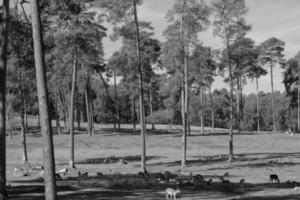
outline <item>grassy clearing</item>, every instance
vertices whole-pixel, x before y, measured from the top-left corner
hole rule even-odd
[[[235,155],[235,162],[231,163],[227,162],[228,142],[228,137],[223,130],[218,130],[218,134],[200,134],[199,128],[192,128],[192,136],[188,138],[188,167],[182,170],[180,166],[181,150],[181,134],[178,127],[157,126],[157,130],[148,132],[147,140],[148,170],[152,173],[168,171],[175,175],[202,174],[207,181],[210,177],[213,181],[212,185],[205,185],[194,192],[192,185],[181,185],[181,199],[298,199],[300,192],[293,189],[294,185],[284,183],[288,180],[300,182],[300,153],[299,149],[300,135],[291,136],[284,134],[255,134],[245,133],[234,137]],[[168,183],[158,182],[154,179],[145,181],[145,179],[138,176],[140,165],[141,139],[138,131],[134,133],[129,125],[123,127],[121,132],[114,132],[111,125],[96,125],[96,136],[88,137],[85,131],[77,131],[75,137],[76,169],[70,171],[67,176],[58,182],[60,199],[121,199],[164,199],[163,190],[167,187],[176,188],[177,184],[173,182]],[[30,177],[13,177],[13,168],[22,166],[22,155],[21,136],[15,134],[12,139],[7,139],[7,174],[11,199],[43,199],[43,183],[37,180],[39,173],[33,171]],[[32,129],[28,136],[28,151],[29,161],[33,164],[41,164],[42,146],[42,139],[38,130]],[[67,166],[69,154],[68,135],[65,134],[61,136],[55,135],[54,138],[57,169],[61,169]],[[281,181],[281,184],[268,184],[269,176],[272,172],[278,174]],[[227,172],[231,184],[220,183],[218,177]],[[78,171],[89,173],[89,177],[82,179],[77,178]],[[245,184],[242,188],[238,183],[241,179],[245,179]],[[97,177],[98,172],[102,173],[102,177]]]

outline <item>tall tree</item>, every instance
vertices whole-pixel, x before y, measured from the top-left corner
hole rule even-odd
[[[165,50],[163,58],[164,60],[164,67],[172,73],[179,75],[181,83],[181,110],[183,130],[182,139],[182,153],[181,166],[186,167],[187,134],[188,130],[188,114],[189,102],[188,98],[189,92],[189,66],[188,68],[189,50],[198,42],[198,33],[205,30],[208,27],[210,10],[204,1],[186,0],[182,1],[176,0],[172,8],[168,12],[166,18],[170,24],[164,33],[167,38],[167,43],[166,41],[165,46],[172,46],[173,49],[166,49],[167,47],[164,48]],[[173,59],[174,61],[167,63],[169,59]],[[172,65],[175,61],[175,65],[171,66]]]
[[[6,105],[6,77],[7,57],[7,53],[8,31],[9,9],[9,0],[3,0],[3,4],[0,9],[1,9],[0,14],[0,28],[1,34],[0,45],[0,51],[1,56],[0,61],[0,199],[7,199],[6,190],[6,111],[5,113]]]
[[[298,79],[298,63],[296,58],[293,58],[289,59],[284,67],[285,69],[283,75],[283,82],[285,87],[286,93],[289,99],[288,109],[289,121],[288,125],[289,131],[290,132],[292,131],[291,122],[291,110],[292,104],[291,106],[292,101],[293,93],[295,93],[296,86]]]
[[[257,132],[259,133],[261,129],[260,122],[261,121],[260,116],[259,90],[259,78],[267,74],[267,72],[264,68],[260,66],[261,64],[258,58],[259,58],[259,50],[260,49],[256,48],[256,58],[255,62],[251,65],[247,72],[247,76],[251,79],[255,79],[256,87],[256,108],[257,114],[256,112],[257,128]]]
[[[36,73],[37,84],[38,94],[39,108],[41,120],[41,130],[43,137],[43,160],[45,171],[44,180],[45,178],[45,192],[46,200],[56,200],[56,193],[55,170],[55,164],[53,142],[53,138],[52,134],[51,123],[49,114],[48,99],[48,95],[46,79],[46,69],[44,56],[43,41],[42,27],[40,9],[39,5],[39,0],[32,0],[32,25],[33,33],[34,53]]]
[[[270,68],[271,87],[272,103],[272,107],[273,127],[273,132],[276,132],[276,121],[275,114],[276,110],[275,108],[274,89],[273,73],[273,69],[277,64],[282,65],[283,65],[284,61],[283,57],[285,56],[283,54],[285,43],[279,39],[272,37],[263,42],[260,46],[261,46],[261,54],[262,60],[264,64],[269,64]]]
[[[218,36],[222,39],[225,46],[226,53],[227,59],[227,64],[230,82],[230,131],[229,136],[230,134],[229,147],[229,161],[233,161],[233,131],[234,133],[233,126],[234,122],[233,103],[233,83],[234,85],[232,64],[230,58],[231,57],[230,46],[235,39],[239,36],[244,35],[251,27],[246,24],[245,20],[245,16],[248,11],[246,4],[244,0],[215,0],[213,3],[214,13],[215,11],[214,30],[214,34]]]

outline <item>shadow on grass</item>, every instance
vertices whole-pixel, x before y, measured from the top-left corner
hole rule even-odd
[[[287,166],[300,165],[300,163],[296,162],[286,162],[280,161],[280,159],[288,157],[299,158],[300,158],[300,153],[298,152],[294,152],[296,153],[259,153],[239,154],[235,154],[235,157],[231,167],[225,167],[219,169],[228,169],[229,169],[233,167],[258,167],[256,168],[263,167],[280,167]],[[198,159],[190,160],[186,161],[188,166],[199,165],[205,165],[221,163],[228,161],[228,155],[220,155],[216,156],[200,156],[194,157]],[[152,166],[165,165],[171,167],[175,166],[179,166],[181,165],[181,161],[179,159],[178,161],[170,162],[159,162],[151,164],[148,165]],[[235,163],[240,162],[252,162],[255,161],[260,161],[262,162],[258,163],[235,164]],[[211,170],[218,169],[220,168],[211,168],[213,169],[208,169]]]
[[[181,197],[186,199],[189,197],[195,199],[222,199],[226,198],[239,199],[252,199],[256,200],[263,199],[284,199],[282,200],[297,199],[298,195],[291,194],[284,196],[255,196],[251,197],[251,192],[262,192],[266,190],[290,189],[292,192],[294,185],[285,183],[275,184],[264,183],[262,184],[257,184],[245,183],[242,185],[238,183],[228,183],[214,182],[209,185],[204,184],[196,190],[193,189],[193,183],[178,185],[175,183],[160,183],[150,179],[147,181],[136,174],[120,175],[104,175],[101,177],[89,177],[81,180],[77,180],[77,184],[74,184],[74,179],[59,181],[57,189],[59,193],[59,199],[75,200],[82,199],[104,200],[105,199],[132,199],[136,200],[140,199],[155,200],[164,198],[164,194],[162,193],[167,187],[175,188],[179,186],[182,192]],[[44,185],[30,184],[32,185],[25,185],[8,187],[8,194],[10,199],[31,200],[44,199]],[[244,196],[247,195],[247,197],[243,197],[235,198],[240,195]]]
[[[139,155],[135,155],[137,156],[131,156],[115,157],[115,156],[99,158],[95,158],[87,159],[83,161],[79,161],[75,163],[77,164],[110,164],[124,161],[125,162],[137,162],[141,160],[141,156]],[[163,158],[162,156],[147,156],[146,160],[148,161],[151,160]]]
[[[120,131],[116,131],[112,128],[103,128],[95,130],[95,134],[97,135],[97,134],[106,136],[110,136],[127,135],[140,135],[140,130],[126,129],[120,129]],[[181,132],[179,131],[181,130],[170,130],[154,129],[156,130],[147,129],[147,135],[175,135]]]

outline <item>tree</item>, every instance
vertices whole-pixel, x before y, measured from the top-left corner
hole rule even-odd
[[[289,98],[289,104],[288,108],[289,118],[289,123],[288,128],[289,126],[289,131],[290,133],[292,128],[291,125],[291,110],[292,98],[293,94],[295,91],[295,86],[298,80],[298,64],[297,59],[293,58],[292,58],[288,60],[284,68],[285,68],[285,70],[283,74],[283,82],[285,87],[286,93],[286,94]]]
[[[205,30],[208,27],[209,21],[210,10],[204,1],[200,1],[188,0],[181,1],[177,0],[174,5],[172,9],[168,11],[166,18],[170,24],[164,34],[167,38],[166,45],[178,46],[174,49],[166,50],[166,54],[164,57],[166,62],[171,54],[176,55],[176,53],[178,57],[170,57],[170,59],[174,59],[177,64],[173,66],[169,66],[172,62],[164,67],[171,69],[175,73],[179,73],[181,82],[181,101],[182,123],[183,127],[182,142],[182,153],[181,166],[184,168],[186,165],[187,135],[188,129],[188,118],[189,98],[188,100],[189,92],[189,69],[188,65],[189,53],[189,49],[197,43],[198,39],[198,33]]]
[[[5,112],[6,106],[6,77],[7,57],[7,53],[8,31],[9,9],[9,0],[3,0],[3,4],[0,8],[1,9],[0,18],[0,28],[1,32],[0,47],[0,51],[1,56],[0,61],[0,199],[7,199],[6,188],[6,110]]]
[[[274,92],[273,69],[276,64],[282,65],[284,62],[283,57],[285,56],[281,53],[284,51],[284,47],[285,43],[282,41],[276,38],[272,37],[261,43],[261,58],[264,64],[269,64],[270,66],[270,70],[272,98],[272,107],[273,127],[273,132],[276,132],[276,124],[275,111],[276,113],[275,107]]]
[[[116,37],[121,37],[129,39],[135,41],[136,47],[136,53],[135,51],[136,57],[136,66],[138,70],[138,76],[139,96],[140,118],[141,134],[142,148],[141,165],[141,169],[144,173],[146,170],[146,131],[145,114],[144,83],[144,69],[142,65],[141,48],[141,39],[140,35],[142,26],[150,23],[142,23],[138,21],[137,11],[136,7],[142,3],[141,1],[137,0],[126,1],[118,0],[106,0],[98,2],[98,6],[105,9],[107,12],[107,21],[112,22],[114,25],[121,24],[124,26],[114,28]]]
[[[240,36],[245,34],[251,27],[246,24],[245,20],[245,16],[248,11],[246,4],[244,0],[218,0],[213,2],[213,6],[215,14],[214,27],[214,34],[220,37],[225,45],[226,54],[227,60],[227,64],[230,81],[230,129],[229,152],[229,161],[233,161],[233,125],[234,121],[233,116],[234,118],[233,107],[233,73],[232,64],[230,58],[231,57],[230,46],[235,39]]]
[[[200,107],[201,113],[200,117],[201,123],[201,128],[202,126],[201,133],[205,132],[204,131],[204,113],[205,107],[203,102],[204,96],[204,92],[207,88],[209,90],[209,94],[211,110],[212,120],[212,132],[214,128],[214,109],[213,100],[211,92],[211,86],[214,80],[215,73],[216,69],[216,65],[213,59],[213,54],[212,56],[211,48],[207,47],[205,47],[199,44],[200,45],[195,46],[191,56],[190,68],[192,81],[193,81],[193,85],[197,87],[198,88],[194,88],[199,91],[200,95]]]
[[[52,55],[55,59],[54,60],[62,65],[56,65],[56,72],[62,72],[62,67],[66,67],[69,69],[72,65],[72,77],[66,85],[67,85],[71,82],[70,102],[69,113],[70,150],[70,157],[69,164],[71,168],[74,168],[75,155],[74,150],[74,107],[76,100],[76,90],[78,69],[80,65],[95,66],[103,63],[103,57],[104,53],[103,51],[102,38],[107,35],[105,34],[106,28],[99,24],[95,19],[96,13],[85,12],[87,8],[83,2],[73,0],[71,1],[58,1],[56,5],[54,6],[57,11],[55,21],[52,22],[51,27],[56,46]],[[89,100],[87,104],[90,108],[92,115],[92,104]],[[90,115],[91,121],[93,116]],[[62,78],[66,78],[63,75]]]
[[[251,79],[255,79],[256,87],[256,99],[257,121],[257,132],[259,133],[261,129],[260,128],[260,120],[261,122],[260,115],[260,111],[259,94],[259,86],[258,81],[260,77],[266,75],[267,73],[267,71],[260,66],[261,64],[259,60],[258,61],[259,55],[259,50],[260,49],[256,48],[256,62],[253,63],[250,67],[247,72],[247,76]]]
[[[232,62],[234,66],[233,67],[233,78],[235,79],[237,91],[236,93],[237,95],[236,100],[237,98],[237,124],[238,134],[240,131],[241,125],[241,121],[243,121],[243,85],[246,81],[246,73],[251,65],[256,62],[257,55],[257,51],[254,48],[254,42],[252,39],[244,37],[244,35],[242,35],[235,39],[233,43],[230,46],[230,59]]]
[[[39,109],[41,120],[41,130],[43,137],[43,162],[45,170],[44,176],[45,182],[45,192],[46,200],[55,200],[56,198],[55,166],[54,157],[53,139],[50,118],[49,114],[48,99],[48,95],[46,79],[46,74],[43,44],[43,39],[41,19],[39,4],[39,0],[32,0],[32,23],[33,35],[34,53],[36,73],[37,85],[38,93]]]

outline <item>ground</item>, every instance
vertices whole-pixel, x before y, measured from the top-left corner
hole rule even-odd
[[[300,153],[299,149],[300,135],[294,134],[293,136],[282,133],[263,133],[259,134],[251,133],[244,133],[234,136],[234,144],[235,162],[227,162],[228,144],[228,134],[222,129],[213,134],[207,129],[205,134],[200,134],[199,128],[192,127],[192,136],[188,137],[187,166],[184,170],[180,168],[181,151],[181,133],[179,127],[158,126],[155,131],[148,131],[147,138],[147,168],[149,172],[163,172],[168,171],[174,174],[201,174],[207,179],[212,178],[214,183],[210,186],[204,186],[194,191],[192,186],[181,186],[181,195],[177,198],[182,200],[195,199],[256,199],[276,199],[281,200],[300,199],[300,191],[294,190],[295,185],[286,183],[287,180],[300,182]],[[134,132],[130,125],[122,126],[121,132],[114,132],[111,125],[103,125],[97,124],[94,136],[88,137],[85,130],[76,130],[75,141],[76,169],[72,170],[58,182],[59,199],[91,199],[95,200],[114,199],[149,199],[165,199],[163,192],[167,187],[176,188],[176,183],[162,183],[150,185],[140,178],[134,179],[140,170],[141,137],[139,131]],[[32,200],[43,199],[43,182],[37,179],[39,173],[33,172],[27,177],[13,176],[14,167],[22,167],[22,154],[21,137],[16,130],[12,139],[7,138],[7,174],[9,195],[11,199],[24,199]],[[41,165],[42,151],[42,138],[38,129],[30,128],[27,140],[29,162],[33,165]],[[56,166],[57,170],[68,167],[69,149],[69,138],[68,134],[54,135]],[[89,172],[89,177],[95,177],[96,173],[100,172],[104,174],[103,178],[89,178],[82,180],[76,179],[78,171]],[[269,184],[269,174],[278,174],[281,184]],[[216,177],[221,176],[227,172],[231,184],[221,183]],[[132,186],[130,180],[142,181]],[[245,179],[245,184],[242,186],[238,183],[241,179]],[[119,159],[124,159],[128,164],[121,163]],[[121,187],[125,185],[129,187]]]

